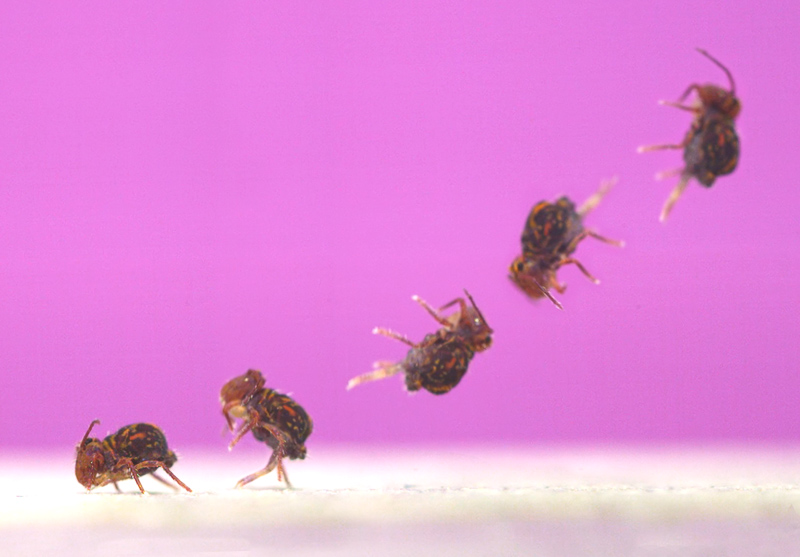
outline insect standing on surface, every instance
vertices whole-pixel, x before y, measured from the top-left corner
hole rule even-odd
[[[661,101],[659,103],[694,113],[694,119],[689,130],[680,144],[643,146],[638,148],[639,153],[656,150],[671,149],[683,149],[684,168],[657,174],[658,179],[678,175],[680,180],[665,203],[659,219],[664,222],[678,199],[686,188],[691,178],[695,178],[701,185],[708,188],[712,186],[717,177],[732,173],[737,165],[740,151],[739,140],[735,130],[734,122],[741,110],[741,103],[735,95],[735,84],[731,73],[725,66],[705,51],[698,48],[697,51],[723,70],[728,77],[730,90],[712,84],[700,85],[695,83],[690,85],[677,102]],[[698,96],[692,105],[681,104],[693,90]]]
[[[413,300],[420,304],[442,327],[435,332],[425,336],[421,342],[415,343],[404,336],[388,329],[380,328],[373,329],[373,334],[378,334],[401,341],[411,347],[404,359],[398,362],[389,362],[383,361],[373,364],[374,370],[349,380],[347,387],[348,390],[363,383],[381,379],[403,372],[405,376],[405,384],[408,391],[417,391],[422,388],[436,395],[447,393],[461,381],[474,354],[486,350],[491,346],[493,330],[489,326],[469,293],[465,290],[466,295],[471,305],[468,306],[464,298],[459,297],[436,310],[417,296],[411,296]],[[457,304],[459,310],[445,317],[439,312]]]
[[[222,411],[229,429],[235,435],[229,446],[230,451],[250,430],[257,440],[267,443],[273,452],[265,468],[241,479],[235,486],[239,488],[270,472],[277,467],[278,481],[284,481],[288,487],[292,487],[282,463],[283,458],[296,459],[304,459],[306,455],[305,442],[312,432],[312,420],[303,408],[288,396],[265,387],[265,380],[259,371],[250,369],[244,374],[228,381],[222,388],[220,396]],[[235,417],[243,420],[241,427],[235,432],[234,421]]]
[[[603,242],[622,247],[625,242],[608,239],[583,226],[583,218],[596,207],[616,182],[615,178],[602,183],[598,191],[576,210],[574,203],[568,197],[561,197],[554,204],[543,200],[534,205],[527,218],[521,238],[522,254],[514,259],[509,269],[510,273],[509,277],[525,294],[534,299],[546,297],[561,310],[563,306],[550,293],[551,288],[563,294],[567,286],[558,282],[556,274],[560,267],[567,264],[575,264],[585,276],[595,283],[600,283],[580,262],[571,256],[581,241],[590,236]]]
[[[174,486],[156,474],[157,469],[161,468],[180,486],[190,492],[193,491],[173,474],[170,468],[178,461],[175,453],[168,448],[166,439],[162,431],[154,425],[145,423],[132,424],[121,428],[115,433],[109,435],[102,440],[88,437],[91,431],[101,421],[93,420],[77,449],[77,454],[75,471],[77,480],[88,490],[112,483],[119,493],[118,481],[134,479],[141,493],[146,493],[140,481],[140,476],[150,474],[159,481],[176,490]]]

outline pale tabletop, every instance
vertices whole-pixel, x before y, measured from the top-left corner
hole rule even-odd
[[[240,490],[232,488],[238,479],[264,466],[268,457],[263,447],[237,447],[235,451],[183,450],[173,472],[194,490],[180,494],[145,476],[142,482],[149,495],[141,496],[132,481],[121,482],[122,495],[109,486],[87,493],[74,479],[72,454],[7,454],[0,458],[0,555],[195,555],[261,555],[267,550],[283,555],[616,555],[678,556],[800,555],[800,450],[779,447],[603,448],[504,447],[390,448],[310,447],[307,460],[286,462],[293,489],[283,489],[273,473]]]

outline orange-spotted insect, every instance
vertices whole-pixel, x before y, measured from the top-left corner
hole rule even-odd
[[[491,346],[493,330],[489,326],[469,293],[465,290],[470,305],[462,298],[457,298],[436,310],[416,295],[411,298],[421,305],[442,327],[435,332],[425,336],[421,342],[415,343],[402,335],[384,328],[373,328],[373,334],[380,334],[407,344],[410,348],[405,358],[398,362],[381,361],[373,364],[374,370],[351,379],[346,386],[348,390],[366,382],[387,378],[400,372],[404,372],[406,389],[411,392],[424,389],[433,394],[440,395],[448,392],[458,384],[466,373],[470,362],[476,352],[484,351]],[[459,310],[445,317],[439,312],[458,304]]]
[[[169,450],[164,433],[155,425],[144,423],[131,424],[106,437],[102,440],[88,437],[91,431],[101,421],[93,420],[77,448],[76,466],[75,471],[77,480],[88,490],[112,483],[119,492],[117,482],[128,479],[134,479],[141,493],[145,493],[139,477],[150,473],[158,481],[177,489],[155,473],[160,467],[180,486],[191,493],[190,488],[174,475],[170,469],[177,462],[177,457],[173,451]]]
[[[740,149],[739,140],[734,123],[741,110],[741,104],[735,93],[735,84],[731,72],[721,63],[704,50],[697,48],[698,52],[707,58],[724,71],[729,81],[729,90],[712,84],[700,85],[695,83],[690,85],[677,102],[660,101],[661,104],[692,112],[695,116],[692,125],[680,144],[656,145],[639,147],[638,152],[668,149],[683,149],[684,168],[658,173],[657,179],[678,175],[679,180],[662,209],[660,220],[664,222],[691,179],[696,179],[703,187],[710,188],[718,177],[732,173],[738,164]],[[682,104],[692,91],[696,91],[696,101],[691,105]]]
[[[240,488],[277,468],[278,481],[284,481],[289,488],[291,485],[282,462],[284,458],[295,459],[304,459],[306,455],[305,442],[312,432],[312,420],[303,408],[288,396],[266,387],[264,378],[258,370],[251,369],[244,374],[228,381],[222,388],[220,396],[222,411],[228,426],[234,437],[229,446],[230,451],[250,430],[257,440],[266,443],[273,451],[267,465],[262,469],[239,480],[235,487]],[[235,418],[243,419],[241,427],[235,432]]]
[[[522,254],[514,259],[509,269],[509,277],[525,294],[534,299],[546,297],[559,309],[563,309],[562,304],[551,294],[551,289],[563,294],[567,286],[557,280],[557,270],[565,264],[575,264],[588,279],[595,283],[600,283],[579,261],[572,256],[581,241],[589,237],[620,247],[624,246],[624,242],[608,239],[589,229],[584,228],[583,221],[584,217],[597,206],[616,182],[615,178],[602,183],[599,189],[582,205],[576,209],[575,205],[568,197],[561,197],[554,204],[544,200],[534,205],[527,218],[521,238]]]

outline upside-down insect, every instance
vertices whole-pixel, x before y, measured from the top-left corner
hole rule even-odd
[[[175,489],[172,485],[155,473],[158,468],[162,469],[179,485],[191,493],[191,489],[173,474],[170,469],[178,461],[175,453],[168,448],[166,439],[162,431],[154,425],[145,423],[132,424],[121,428],[115,433],[109,435],[102,440],[88,437],[92,428],[101,422],[93,420],[78,447],[75,471],[77,480],[88,490],[112,483],[119,492],[117,482],[128,479],[134,479],[141,493],[146,493],[140,481],[140,476],[150,474],[159,481]]]
[[[575,264],[585,276],[595,283],[600,283],[578,260],[571,256],[581,241],[589,236],[610,244],[622,247],[624,242],[608,239],[583,226],[583,218],[596,207],[616,182],[616,178],[602,183],[598,191],[576,210],[575,205],[568,197],[561,197],[554,203],[542,200],[532,208],[526,221],[521,238],[522,254],[514,259],[509,269],[510,273],[509,278],[528,296],[535,299],[546,297],[560,309],[564,308],[549,291],[553,289],[560,293],[565,292],[566,286],[557,280],[556,273],[561,266],[568,264]]]
[[[312,432],[312,420],[303,408],[287,395],[265,387],[265,381],[260,371],[251,369],[244,374],[228,381],[222,388],[220,396],[223,415],[234,437],[229,446],[230,451],[250,430],[257,440],[266,443],[273,451],[268,463],[263,469],[241,479],[235,487],[241,487],[267,474],[277,467],[278,481],[285,481],[287,486],[292,487],[282,463],[283,458],[296,459],[304,459],[306,455],[305,442]],[[237,432],[234,427],[234,418],[239,418],[244,421]]]
[[[405,373],[405,386],[408,391],[417,391],[422,388],[436,395],[447,393],[459,383],[467,371],[469,363],[476,352],[484,351],[491,346],[493,330],[489,326],[469,293],[464,291],[471,305],[468,306],[464,298],[459,297],[441,307],[438,311],[416,295],[411,298],[421,305],[442,327],[435,332],[425,336],[421,342],[415,343],[399,333],[383,328],[373,328],[373,334],[378,334],[401,341],[411,347],[404,359],[398,362],[379,361],[374,364],[374,371],[352,378],[347,385],[348,390],[363,383],[385,378],[401,372]],[[446,317],[439,312],[457,304],[459,310]]]
[[[731,73],[725,66],[705,51],[698,48],[698,52],[707,58],[724,71],[729,81],[730,90],[711,84],[701,85],[694,83],[689,86],[677,102],[660,101],[661,104],[692,112],[694,119],[689,130],[680,144],[642,146],[637,149],[641,153],[655,150],[672,149],[683,149],[684,168],[658,173],[657,179],[678,175],[680,180],[671,193],[662,209],[660,220],[664,222],[678,199],[687,187],[690,180],[694,178],[703,186],[708,188],[713,185],[717,177],[732,173],[737,166],[740,150],[739,142],[734,123],[741,110],[741,104],[735,93],[735,84]],[[698,97],[692,105],[681,104],[693,90]]]

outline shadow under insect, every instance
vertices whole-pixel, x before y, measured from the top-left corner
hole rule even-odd
[[[379,361],[374,364],[374,370],[354,378],[348,382],[347,389],[351,389],[363,383],[386,378],[401,372],[405,374],[405,386],[408,391],[413,392],[422,389],[438,395],[447,393],[457,385],[466,373],[470,362],[476,352],[484,351],[491,346],[493,330],[489,326],[469,293],[465,290],[470,305],[461,297],[455,299],[436,310],[416,295],[411,298],[421,305],[442,327],[435,332],[425,336],[421,342],[415,343],[399,333],[383,328],[373,328],[373,334],[380,334],[407,344],[410,348],[405,358],[398,362]],[[458,304],[459,310],[445,317],[439,312]]]

